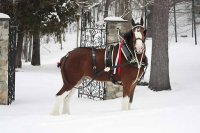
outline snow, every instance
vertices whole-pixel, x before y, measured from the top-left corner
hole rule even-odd
[[[101,4],[100,2],[96,3],[95,3],[90,6],[89,9],[91,9]]]
[[[118,21],[116,22],[122,21],[126,21],[124,22],[128,21],[123,19],[124,18],[113,16],[109,16],[111,17],[107,17],[103,20],[106,21]]]
[[[56,66],[56,63],[69,51],[76,47],[76,33],[67,34],[66,38],[67,42],[62,44],[64,48],[61,52],[59,44],[54,44],[52,40],[50,44],[45,44],[44,41],[41,47],[41,57],[42,65],[39,67],[34,67],[29,64],[31,63],[24,63],[23,68],[16,71],[16,99],[10,106],[0,105],[0,129],[2,133],[9,133],[13,132],[18,133],[38,133],[42,132],[51,133],[64,133],[68,132],[77,133],[94,133],[110,132],[123,133],[127,132],[144,133],[186,133],[190,132],[195,133],[199,133],[200,131],[199,125],[200,121],[200,95],[199,83],[200,75],[199,69],[200,63],[199,59],[200,55],[200,31],[198,28],[198,45],[194,45],[194,38],[188,37],[184,38],[178,37],[178,43],[174,43],[174,39],[171,39],[169,43],[169,53],[170,75],[172,90],[168,91],[155,92],[148,89],[148,87],[137,86],[135,93],[131,110],[127,111],[120,111],[122,98],[112,100],[100,101],[95,101],[87,99],[79,99],[76,92],[71,101],[71,115],[51,116],[50,114],[55,99],[55,95],[62,85],[62,81],[60,71]],[[146,40],[147,52],[147,56],[151,58],[151,39]],[[149,81],[150,67],[149,67],[145,76],[145,80]]]
[[[7,14],[1,13],[0,14],[0,18],[4,18],[9,19],[10,18]]]
[[[50,15],[47,16],[50,18],[53,16],[55,16],[59,23],[60,21],[60,19],[57,13],[58,12],[51,12]]]

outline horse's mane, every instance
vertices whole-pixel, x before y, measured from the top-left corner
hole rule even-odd
[[[125,33],[123,36],[123,37],[128,45],[134,44],[133,43],[133,34],[131,29],[130,31]]]

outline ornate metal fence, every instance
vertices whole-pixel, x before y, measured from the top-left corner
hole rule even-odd
[[[106,28],[105,23],[101,25],[96,24],[98,25],[94,25],[94,23],[92,27],[83,27],[81,31],[81,40],[80,44],[81,42],[80,46],[83,47],[91,47],[93,46],[97,48],[103,48],[105,47],[106,39]]]
[[[11,104],[15,99],[15,64],[16,48],[16,38],[17,28],[15,22],[15,20],[11,18],[10,22],[9,33],[9,39],[8,56],[8,104]]]
[[[106,28],[105,24],[99,25],[94,25],[93,23],[91,27],[87,27],[83,26],[83,22],[82,25],[81,30],[80,47],[92,47],[92,46],[96,48],[104,48],[106,43]],[[79,86],[78,93],[78,97],[85,97],[91,99],[98,100],[102,100],[104,99],[105,91],[105,82],[103,82],[93,81],[90,85],[86,86],[89,82],[90,80],[85,79],[81,85]]]

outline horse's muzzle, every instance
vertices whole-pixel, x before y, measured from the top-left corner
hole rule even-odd
[[[135,52],[138,54],[142,54],[144,50],[144,47],[142,46],[138,47],[135,47]]]

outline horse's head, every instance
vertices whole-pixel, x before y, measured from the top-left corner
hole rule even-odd
[[[143,26],[143,18],[141,18],[140,23],[135,23],[135,22],[132,18],[131,22],[132,20],[132,27],[133,25],[132,31],[133,37],[134,49],[137,53],[138,54],[142,54],[142,53],[145,49],[145,41],[146,31],[144,27]]]

